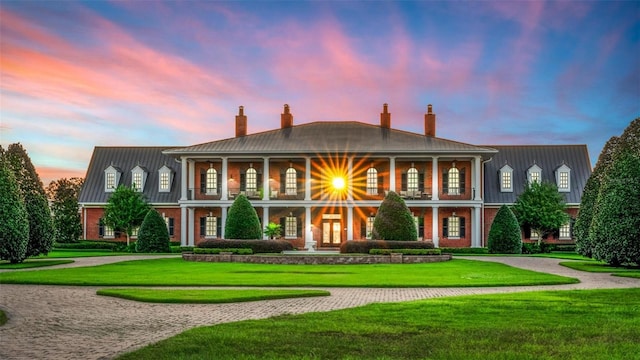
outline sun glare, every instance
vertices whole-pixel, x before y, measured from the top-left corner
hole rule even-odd
[[[345,182],[344,178],[340,177],[336,177],[332,179],[332,184],[335,190],[343,190],[345,187]]]

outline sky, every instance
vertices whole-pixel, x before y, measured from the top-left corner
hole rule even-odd
[[[433,104],[438,137],[477,145],[586,144],[594,165],[606,140],[620,134],[640,112],[640,1],[484,1],[480,2],[460,1],[258,1],[4,1],[0,2],[0,143],[4,148],[19,141],[28,152],[45,186],[52,180],[67,177],[84,177],[94,146],[185,146],[233,137],[238,106],[244,106],[249,134],[279,128],[284,103],[290,105],[295,125],[317,121],[356,121],[379,125],[383,104],[388,102],[392,128],[424,134],[424,115],[428,104]]]

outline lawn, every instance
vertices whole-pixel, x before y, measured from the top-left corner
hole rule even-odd
[[[50,266],[71,263],[75,261],[71,260],[44,260],[32,259],[28,259],[21,263],[12,264],[7,261],[0,261],[0,269],[20,269],[29,268]]]
[[[110,288],[96,291],[98,295],[109,296],[144,302],[163,303],[185,303],[200,304],[244,302],[266,300],[306,297],[329,296],[330,292],[322,290],[259,290],[255,289],[239,290],[213,290],[191,289],[151,289],[129,288]]]
[[[617,276],[627,277],[640,278],[640,266],[622,267],[616,267],[610,266],[605,263],[593,260],[592,261],[576,262],[562,262],[559,264],[576,270],[582,271],[593,272],[602,272],[611,273]]]
[[[122,262],[91,267],[73,268],[24,272],[0,273],[0,283],[48,284],[53,285],[130,286],[252,286],[297,287],[327,286],[350,287],[458,287],[481,286],[538,285],[577,283],[577,279],[519,269],[498,263],[457,259],[439,263],[415,264],[341,265],[274,265],[231,263],[186,262],[179,258],[165,258]]]
[[[640,289],[621,289],[617,290],[590,290],[556,291],[453,297],[392,304],[374,304],[358,308],[330,312],[283,316],[261,320],[247,321],[196,328],[118,358],[122,360],[137,359],[341,359],[521,359],[638,359],[640,352]]]

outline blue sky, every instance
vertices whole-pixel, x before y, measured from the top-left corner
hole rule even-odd
[[[439,137],[475,144],[587,144],[593,164],[608,138],[619,135],[640,112],[640,1],[492,2],[386,1],[240,2],[204,1],[163,2],[159,1],[3,1],[0,5],[0,144],[19,142],[27,149],[45,185],[59,177],[84,176],[94,146],[127,145],[190,145],[234,136],[234,119],[240,105],[245,106],[249,134],[279,127],[284,103],[290,104],[295,125],[315,121],[356,121],[378,124],[383,102],[389,104],[393,128],[423,133],[423,115],[428,104],[433,104]]]

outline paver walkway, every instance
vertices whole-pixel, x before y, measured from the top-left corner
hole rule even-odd
[[[463,257],[467,259],[499,262],[521,268],[578,278],[580,283],[567,285],[475,288],[324,288],[331,292],[331,297],[320,297],[276,300],[228,304],[161,304],[143,303],[96,295],[97,287],[0,285],[0,306],[10,317],[9,322],[0,328],[0,359],[111,359],[119,355],[172,336],[194,327],[250,319],[260,319],[285,314],[327,311],[354,307],[376,302],[395,302],[448,296],[546,290],[640,287],[640,279],[614,277],[609,274],[582,272],[559,266],[560,259],[524,257],[484,257]],[[76,263],[57,267],[82,266],[143,258],[144,256],[79,258]]]

